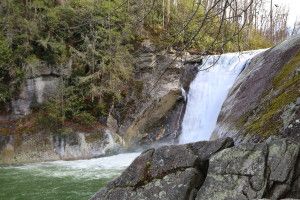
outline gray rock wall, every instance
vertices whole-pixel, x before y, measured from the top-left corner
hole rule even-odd
[[[18,116],[24,116],[30,114],[32,110],[32,108],[42,104],[47,100],[54,96],[57,92],[60,82],[60,78],[55,76],[47,76],[43,77],[39,77],[26,80],[18,96],[12,100],[11,105],[13,115]]]
[[[69,62],[62,66],[55,67],[43,62],[39,62],[31,64],[26,66],[27,71],[26,72],[26,78],[20,89],[19,95],[13,98],[10,107],[13,117],[21,117],[27,115],[31,113],[33,107],[41,105],[52,97],[58,92],[59,86],[61,83],[61,77],[68,77],[71,73],[72,61],[70,60]]]
[[[185,145],[171,146],[166,146],[155,149],[150,149],[141,154],[123,173],[122,175],[111,182],[92,197],[92,200],[166,200],[228,200],[273,199],[280,199],[289,198],[300,199],[300,193],[299,175],[300,167],[300,144],[287,139],[271,138],[265,142],[257,144],[251,143],[247,143],[233,146],[233,140],[228,138],[209,142],[199,142]]]
[[[63,160],[86,159],[102,156],[118,151],[121,145],[121,139],[116,135],[109,133],[108,131],[104,132],[98,131],[100,132],[88,133],[78,132],[66,135],[44,134],[43,133],[15,135],[7,136],[0,136],[0,164],[13,164],[48,161],[57,160],[63,159]]]
[[[180,133],[182,117],[185,111],[185,103],[184,96],[182,92],[182,88],[188,90],[189,84],[194,78],[197,73],[197,67],[198,63],[185,63],[185,61],[194,58],[188,54],[182,55],[175,52],[157,52],[150,42],[146,42],[141,47],[136,57],[135,72],[135,81],[140,83],[140,91],[139,95],[134,93],[134,88],[132,94],[128,96],[125,103],[120,108],[127,109],[125,116],[117,121],[119,126],[118,133],[124,136],[128,146],[136,144],[141,145],[147,145],[159,142],[174,142]],[[114,115],[117,120],[119,114],[116,108]]]

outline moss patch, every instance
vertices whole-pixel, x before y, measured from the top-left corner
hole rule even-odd
[[[272,90],[265,94],[261,101],[261,103],[258,107],[255,112],[246,114],[240,118],[241,120],[237,122],[238,126],[242,127],[241,124],[245,125],[245,130],[247,134],[255,134],[260,136],[264,138],[280,133],[283,127],[283,121],[281,117],[282,114],[288,105],[295,102],[300,95],[299,87],[300,85],[300,75],[297,71],[300,65],[300,52],[298,52],[287,64],[283,66],[280,72],[274,77]]]
[[[300,52],[298,52],[282,69],[278,74],[273,80],[273,84],[275,88],[279,88],[283,89],[289,86],[290,86],[291,83],[289,82],[293,81],[294,78],[291,79],[297,68],[299,68],[300,62]]]

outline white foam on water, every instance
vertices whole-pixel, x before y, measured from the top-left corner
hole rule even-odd
[[[88,160],[65,161],[60,161],[48,162],[48,164],[64,167],[66,167],[76,169],[93,169],[97,168],[102,169],[121,169],[125,168],[130,165],[133,160],[141,154],[139,153],[123,153],[125,154],[120,154],[112,156],[106,157],[97,158]]]
[[[178,141],[182,144],[204,140],[209,140],[212,133],[216,125],[217,119],[221,109],[222,105],[225,100],[230,89],[238,76],[251,58],[266,50],[256,50],[254,51],[236,53],[229,53],[221,55],[207,56],[203,58],[203,64],[199,67],[199,71],[193,82],[191,83],[187,99],[187,105],[182,125],[182,133]]]
[[[140,155],[140,153],[122,153],[124,154],[113,155],[115,156],[104,157],[87,160],[65,161],[58,161],[37,163],[24,165],[20,166],[13,167],[9,167],[29,172],[35,174],[35,176],[60,177],[70,177],[78,179],[90,179],[111,178],[118,175],[131,164],[134,159]]]

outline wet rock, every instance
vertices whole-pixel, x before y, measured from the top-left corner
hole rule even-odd
[[[128,146],[132,146],[135,144],[143,145],[152,144],[158,141],[169,139],[169,141],[175,139],[180,128],[181,115],[184,111],[184,106],[181,88],[180,77],[184,70],[182,62],[175,54],[169,54],[165,52],[154,52],[148,50],[137,52],[135,66],[135,80],[136,84],[129,94],[122,106],[118,108],[114,109],[114,116],[123,116],[118,121],[119,128],[118,132],[123,134]],[[126,107],[126,111],[124,111],[124,107]]]
[[[137,52],[135,62],[135,78],[136,84],[130,92],[123,105],[115,109],[115,116],[122,116],[118,121],[119,128],[118,132],[124,136],[128,146],[138,145],[149,146],[162,142],[170,142],[175,141],[180,133],[181,125],[185,109],[184,95],[182,93],[182,87],[187,88],[197,73],[197,63],[183,64],[185,60],[191,60],[192,56],[188,54],[182,55],[178,52],[158,51],[154,48],[149,40],[145,40],[142,44],[140,50]],[[125,106],[127,111],[123,111]],[[198,59],[197,62],[202,61]]]
[[[169,90],[168,93],[159,98],[157,97],[146,104],[144,104],[144,108],[140,111],[141,112],[134,117],[136,117],[134,121],[133,121],[126,131],[125,139],[126,138],[128,142],[129,143],[133,143],[140,139],[140,141],[145,134],[146,136],[148,131],[150,132],[149,128],[151,127],[153,129],[153,125],[157,123],[169,113],[177,103],[178,99],[181,95],[181,91],[179,89],[177,90]]]
[[[8,136],[1,136],[0,134],[0,152],[4,149],[9,142],[10,141],[10,137]]]
[[[193,81],[196,76],[198,72],[198,68],[200,64],[196,63],[197,64],[192,64],[189,63],[185,64],[185,69],[182,76],[181,77],[181,82],[182,86],[187,93],[189,90],[190,83]]]

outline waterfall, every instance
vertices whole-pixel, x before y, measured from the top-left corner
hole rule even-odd
[[[234,83],[236,78],[247,64],[249,60],[259,53],[263,52],[265,50],[255,50],[257,51],[252,51],[236,53],[229,53],[221,55],[207,56],[203,58],[203,64],[199,67],[199,71],[195,79],[191,84],[187,98],[187,105],[182,124],[182,132],[180,136],[179,141],[181,144],[203,140],[209,140],[210,137],[215,127],[219,113],[230,89]]]

